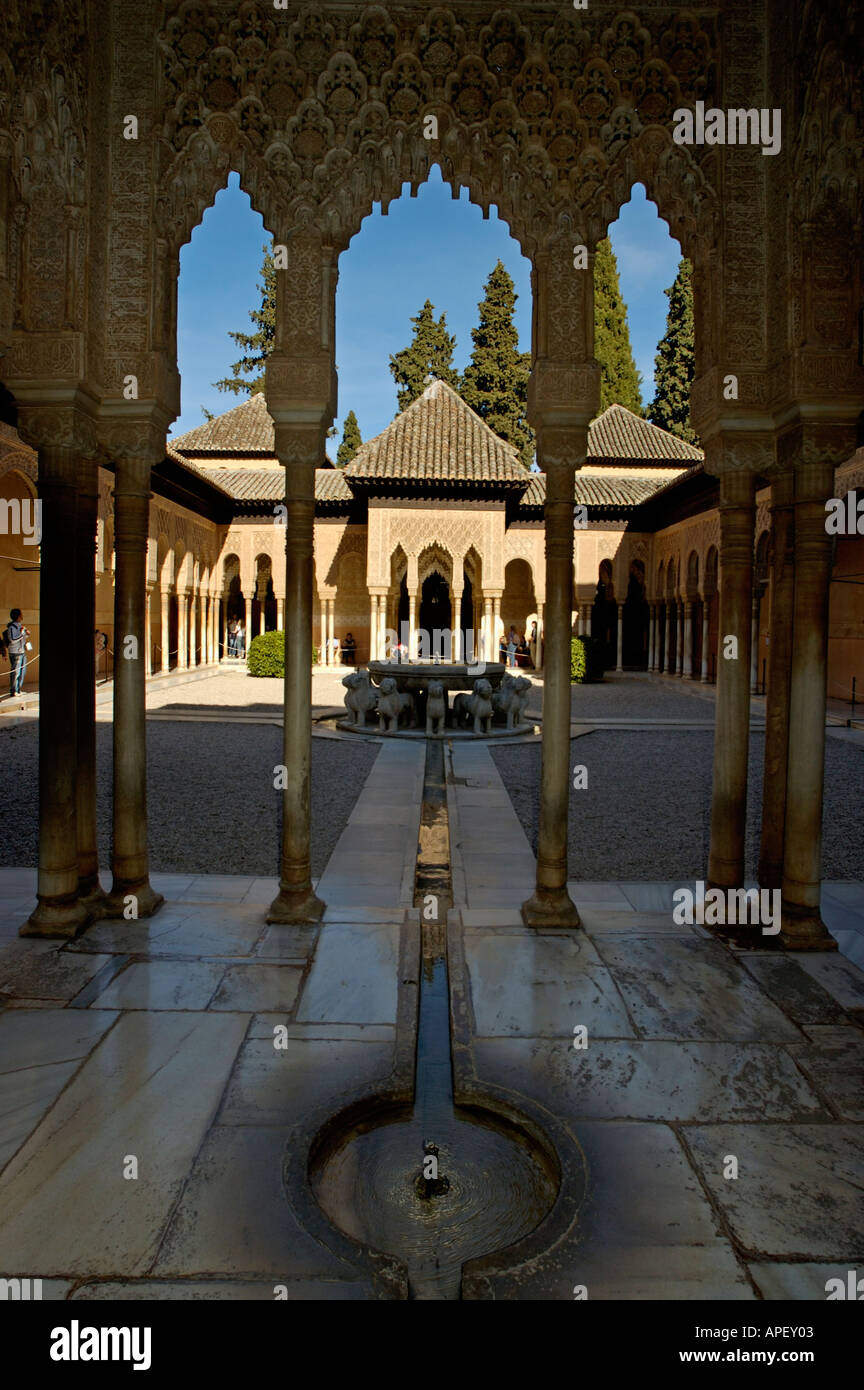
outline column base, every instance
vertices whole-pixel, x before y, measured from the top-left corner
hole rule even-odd
[[[832,951],[838,949],[838,944],[824,924],[818,911],[806,910],[802,912],[791,911],[785,902],[782,907],[780,941],[785,950],[804,951]]]
[[[718,940],[740,950],[753,950],[762,952],[782,949],[781,933],[765,934],[759,925],[747,925],[721,924],[713,925],[705,924],[705,930]]]
[[[74,939],[92,920],[91,914],[83,903],[76,896],[62,899],[39,899],[37,907],[26,922],[19,930],[19,936],[65,939]]]
[[[99,915],[103,918],[128,920],[132,921],[153,916],[164,905],[165,898],[153,889],[147,880],[132,884],[120,884],[115,880],[111,890],[102,900]],[[128,898],[135,898],[135,904],[129,904]],[[133,906],[135,910],[130,916],[128,909]]]
[[[301,888],[294,890],[282,889],[271,904],[265,919],[268,924],[294,925],[313,924],[320,921],[325,910],[325,903],[318,898],[312,889]]]
[[[536,928],[574,928],[581,927],[581,921],[576,907],[566,890],[549,890],[537,889],[533,895],[521,905],[522,920],[528,926]]]
[[[81,904],[89,913],[94,921],[104,916],[104,906],[107,896],[99,881],[98,874],[79,879],[78,899]]]

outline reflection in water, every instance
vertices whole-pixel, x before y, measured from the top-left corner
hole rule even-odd
[[[449,1021],[449,996],[444,923],[450,902],[449,846],[442,744],[427,741],[427,766],[414,901],[422,908],[430,893],[437,898],[436,922],[422,920],[423,956],[415,1078],[415,1099],[412,1117],[348,1135],[313,1179],[318,1200],[329,1216],[348,1235],[401,1258],[408,1267],[411,1295],[418,1299],[459,1299],[462,1263],[511,1244],[533,1230],[553,1204],[556,1182],[533,1149],[493,1124],[490,1112],[471,1112],[454,1106]],[[424,1145],[437,1146],[439,1191],[423,1193]]]

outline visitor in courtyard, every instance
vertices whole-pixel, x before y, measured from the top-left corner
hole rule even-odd
[[[531,663],[531,658],[528,645],[524,634],[522,634],[516,648],[516,652],[515,663],[517,667],[528,667]]]
[[[244,625],[242,620],[238,620],[235,633],[235,654],[239,659],[245,657],[246,636]]]
[[[355,660],[356,644],[352,634],[349,632],[342,641],[341,645],[342,659],[342,663],[348,665],[353,665]]]
[[[236,656],[236,620],[231,620],[228,625],[227,636],[227,654],[229,658]]]
[[[519,638],[514,626],[511,623],[507,639],[507,663],[509,667],[516,667],[516,654]]]
[[[2,646],[10,661],[10,699],[21,693],[27,668],[26,652],[31,648],[29,630],[21,623],[22,613],[21,608],[13,608],[10,612],[10,620],[3,632]]]

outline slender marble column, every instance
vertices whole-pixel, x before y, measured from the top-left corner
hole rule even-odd
[[[623,626],[624,604],[619,602],[617,605],[617,649],[616,672],[623,672]]]
[[[759,682],[759,636],[761,597],[757,586],[754,590],[752,606],[751,657],[751,670],[750,675],[751,693],[758,694]]]
[[[277,631],[284,631],[284,600],[278,597],[277,602]],[[323,659],[323,651],[322,653],[322,661]]]
[[[462,604],[461,596],[454,596],[453,627],[453,661],[458,662],[462,660],[461,604]]]
[[[95,701],[96,662],[94,641],[95,621],[95,562],[98,502],[98,481],[97,464],[94,459],[86,458],[80,461],[77,513],[75,592],[75,609],[77,617],[77,686],[76,701],[77,735],[76,820],[78,850],[78,895],[91,915],[98,916],[105,896],[99,881],[96,812],[96,768]]]
[[[676,608],[677,624],[677,639],[678,647],[676,667],[676,674],[682,677],[684,666],[685,638],[684,601],[678,600]]]
[[[413,591],[409,596],[409,657],[411,660],[415,659],[417,652],[416,609],[416,595]]]
[[[40,446],[38,491],[41,504],[39,727],[39,849],[37,891],[38,905],[19,934],[72,939],[92,916],[79,897],[79,857],[76,783],[78,736],[77,696],[79,681],[76,665],[79,643],[70,640],[69,624],[76,619],[76,577],[83,564],[76,563],[77,489],[80,473],[78,454],[71,446]],[[92,549],[88,546],[87,562],[93,564]],[[92,632],[88,646],[93,650]]]
[[[559,460],[547,468],[547,491],[545,509],[546,601],[542,754],[539,825],[535,893],[522,906],[522,916],[527,925],[579,926],[579,914],[567,891],[568,816],[570,783],[570,731],[571,709],[570,656],[573,592],[573,508],[575,461],[583,453],[587,430],[568,431],[568,443],[556,450]]]
[[[709,868],[708,873],[710,884],[721,888],[742,886],[744,879],[745,837],[750,706],[749,667],[755,504],[754,474],[742,470],[722,472],[720,480],[720,648],[718,664]],[[725,656],[726,649],[735,654]]]
[[[691,678],[693,674],[693,653],[692,602],[685,600],[684,609],[683,640],[683,659],[682,674],[684,678]]]
[[[771,479],[771,594],[761,834],[758,875],[760,887],[773,889],[782,887],[787,788],[787,766],[789,746],[789,711],[792,659],[795,564],[794,470],[787,467]]]
[[[165,901],[149,884],[146,794],[146,688],[143,657],[145,577],[150,495],[150,464],[142,459],[120,455],[115,462],[115,658],[113,746],[113,886],[104,906],[111,916],[144,917],[152,915]]]
[[[269,908],[267,921],[284,924],[319,921],[325,906],[313,891],[310,860],[311,692],[311,664],[314,558],[313,547],[315,467],[323,451],[323,431],[318,425],[280,423],[277,410],[275,429],[276,454],[286,471],[286,648],[292,658],[285,661],[283,757],[285,781],[282,793],[282,823],[279,894]]]
[[[193,587],[189,600],[189,655],[188,664],[190,669],[195,669],[197,665],[197,594]]]
[[[709,683],[709,639],[710,605],[713,599],[706,597],[703,601],[702,636],[701,683]]]
[[[160,588],[160,669],[164,674],[170,670],[170,594],[167,590]]]
[[[184,670],[188,668],[188,592],[178,590],[177,596],[178,608],[178,639],[177,670]]]
[[[327,601],[328,637],[331,654],[331,662],[335,664],[336,659],[335,654],[335,599],[331,597]]]
[[[800,463],[795,470],[795,561],[793,629],[789,718],[789,740],[782,894],[782,944],[789,950],[836,950],[837,942],[829,933],[820,916],[822,830],[829,595],[832,564],[832,537],[827,533],[825,503],[834,489],[834,466],[830,463]]]
[[[378,595],[373,592],[370,596],[370,637],[369,641],[370,645],[370,661],[379,659],[377,643],[378,637]]]
[[[378,621],[379,625],[378,636],[378,649],[382,656],[386,658],[387,652],[386,634],[387,630],[387,596],[382,594],[379,598],[379,608]]]
[[[227,659],[228,653],[228,627],[229,623],[228,608],[228,601],[227,596],[222,601],[222,619],[221,623],[222,639],[222,657]]]
[[[493,650],[492,661],[498,661],[500,644],[501,628],[500,607],[501,599],[501,595],[494,595],[492,602],[492,612],[493,634],[492,638]]]
[[[320,620],[320,645],[319,660],[321,665],[330,666],[330,653],[328,645],[327,630],[327,603],[326,598],[319,596]]]
[[[152,672],[152,643],[151,620],[151,601],[153,586],[147,584],[145,599],[145,649],[144,653],[145,663],[145,676],[150,676]]]
[[[656,620],[656,607],[654,603],[649,603],[649,640],[648,663],[648,671],[653,672],[655,668],[654,664],[655,660]]]
[[[245,632],[245,647],[247,657],[253,637],[252,624],[253,601],[250,597],[245,600],[245,620],[244,624]]]

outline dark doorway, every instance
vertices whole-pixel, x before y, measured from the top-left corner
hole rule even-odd
[[[437,572],[432,572],[422,584],[419,620],[419,628],[426,633],[426,651],[430,657],[436,655],[447,659],[450,651],[451,607],[449,588],[446,580]]]
[[[461,608],[461,630],[460,649],[463,660],[469,656],[474,657],[477,645],[474,632],[474,613],[473,586],[467,574],[463,572],[463,586]]]
[[[626,600],[624,605],[622,643],[622,664],[625,669],[646,669],[648,656],[648,606],[645,595],[644,569],[637,560],[631,567]]]

